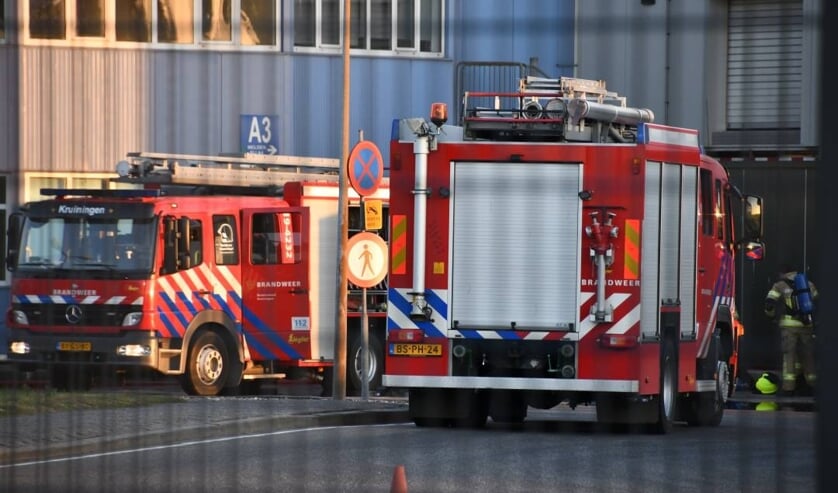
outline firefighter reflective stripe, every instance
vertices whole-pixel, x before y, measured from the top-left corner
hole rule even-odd
[[[392,218],[391,245],[390,243],[391,255],[391,274],[404,274],[407,272],[406,265],[407,241],[407,217],[404,215],[394,215]]]
[[[212,268],[203,263],[199,268],[179,272],[158,279],[158,295],[167,308],[165,309],[158,305],[158,315],[163,323],[162,336],[179,337],[183,335],[192,319],[200,311],[211,309],[223,311],[233,320],[241,321],[241,309],[240,305],[241,285],[225,265]],[[210,297],[203,294],[210,293]]]
[[[449,290],[426,290],[426,298],[434,313],[431,321],[414,322],[409,316],[412,310],[410,288],[389,288],[388,329],[422,329],[428,337],[439,337],[443,336],[484,339],[531,340],[580,340],[589,334],[597,326],[585,316],[580,315],[581,321],[576,332],[558,331],[494,330],[447,330],[448,322],[448,306],[446,302]],[[626,334],[640,323],[640,306],[629,293],[614,293],[608,297],[607,303],[614,307],[615,321],[606,332],[610,334]],[[580,308],[580,314],[589,312],[594,293],[584,292],[580,294],[583,302]]]
[[[51,296],[29,295],[13,295],[14,302],[25,304],[78,304],[82,305],[93,304],[101,304],[118,305],[122,304],[139,305],[143,305],[144,299],[142,296],[129,299],[124,296],[116,296],[107,298],[99,296],[85,296],[82,300],[78,300],[73,296],[63,296],[55,295]]]
[[[625,223],[624,246],[624,270],[623,279],[639,279],[639,259],[640,231],[640,221],[637,219],[626,219]]]
[[[422,329],[428,337],[442,337],[446,332],[446,327],[448,320],[448,290],[426,290],[425,299],[433,313],[430,321],[415,322],[409,317],[412,310],[411,299],[412,288],[404,288],[398,289],[390,287],[388,294],[388,329]]]
[[[628,293],[614,293],[607,298],[606,304],[612,306],[615,314],[614,322],[607,331],[608,334],[625,334],[640,321],[640,306],[635,302],[634,306],[624,305],[630,296]],[[581,321],[579,325],[578,336],[579,340],[583,339],[589,332],[595,328],[598,324],[590,320],[585,314],[590,313],[590,305],[593,303],[594,293],[589,293],[583,292],[581,295],[582,302],[581,313]],[[628,313],[624,310],[628,308]]]

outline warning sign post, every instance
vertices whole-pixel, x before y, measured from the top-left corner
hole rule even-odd
[[[366,230],[378,230],[382,228],[383,209],[381,200],[365,198],[377,192],[384,174],[384,163],[380,151],[373,142],[362,140],[355,145],[349,156],[347,164],[349,182],[352,187],[361,197],[362,216],[364,220],[364,231],[356,234],[347,240],[346,249],[346,259],[347,277],[350,282],[362,289],[362,366],[361,391],[363,399],[368,399],[369,391],[368,362],[369,354],[367,298],[366,290],[381,283],[387,275],[388,263],[388,248],[386,242],[375,233]]]

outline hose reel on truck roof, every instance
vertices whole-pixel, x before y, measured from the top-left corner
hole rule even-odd
[[[651,109],[627,107],[626,98],[606,90],[604,81],[570,78],[552,79],[528,77],[520,81],[518,92],[465,92],[463,99],[463,121],[464,135],[468,138],[508,141],[637,142],[637,125],[654,122],[654,114]]]

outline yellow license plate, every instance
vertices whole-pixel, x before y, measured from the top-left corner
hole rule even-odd
[[[89,342],[58,342],[58,351],[92,351],[92,344]]]
[[[403,343],[393,343],[390,347],[390,355],[401,356],[442,356],[442,345],[440,344]]]

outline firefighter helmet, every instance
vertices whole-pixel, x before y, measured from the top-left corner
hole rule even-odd
[[[763,394],[775,394],[778,388],[776,381],[776,377],[767,372],[762,374],[755,384],[756,389]]]

